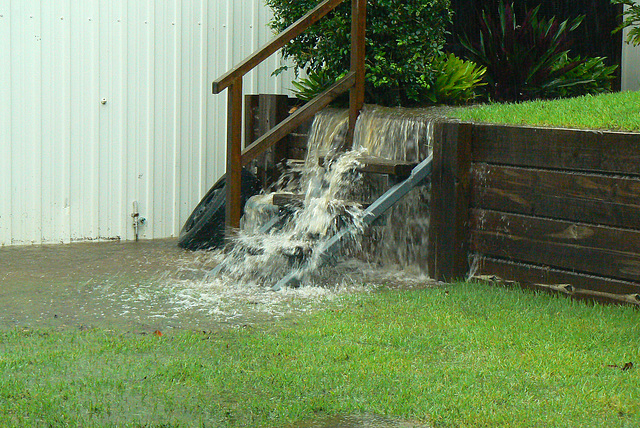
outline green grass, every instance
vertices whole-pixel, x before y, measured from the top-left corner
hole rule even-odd
[[[581,97],[548,101],[534,101],[515,104],[494,104],[482,105],[451,110],[447,116],[467,121],[507,124],[606,130],[640,132],[640,92],[620,92],[595,96],[585,96]]]
[[[436,289],[409,291],[387,291],[366,295],[356,295],[287,326],[253,327],[208,333],[186,331],[161,337],[104,331],[68,331],[10,330],[0,332],[0,426],[281,426],[328,415],[374,414],[423,421],[435,427],[640,427],[640,367],[624,371],[606,365],[640,361],[640,315],[632,308],[583,304],[561,298],[480,284],[458,284]]]

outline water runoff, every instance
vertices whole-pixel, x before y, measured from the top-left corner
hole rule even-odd
[[[329,108],[317,114],[310,129],[307,158],[303,164],[290,165],[272,191],[248,200],[240,230],[229,250],[218,255],[221,265],[204,279],[208,282],[216,282],[268,289],[293,271],[300,280],[301,292],[318,289],[336,291],[354,286],[374,283],[401,286],[412,278],[416,283],[426,279],[426,257],[429,221],[428,210],[430,193],[428,183],[416,187],[405,197],[369,228],[363,220],[366,206],[375,200],[394,184],[393,179],[386,175],[364,174],[358,171],[362,159],[371,157],[418,163],[431,154],[433,126],[438,111],[422,109],[408,109],[365,106],[357,123],[352,151],[341,152],[348,126],[348,111]],[[274,196],[282,193],[299,194],[299,202],[288,205],[289,215],[276,227],[267,230],[263,227],[279,210],[274,204]],[[328,265],[319,256],[319,249],[340,232],[345,233],[340,250]]]
[[[358,167],[363,157],[379,157],[391,160],[420,162],[431,153],[432,124],[438,113],[431,110],[390,109],[366,106],[359,119],[352,152],[339,153],[347,130],[347,111],[329,109],[317,114],[310,131],[307,161],[289,168],[271,192],[256,196],[247,203],[242,226],[233,245],[224,250],[190,252],[178,248],[173,240],[99,243],[0,249],[0,281],[5,309],[0,317],[0,325],[78,325],[166,332],[174,328],[214,328],[221,325],[239,326],[286,319],[322,306],[323,302],[356,292],[366,292],[382,286],[412,288],[432,284],[424,270],[427,249],[429,186],[416,187],[372,226],[365,227],[364,208],[395,184],[386,176],[359,173]],[[278,210],[273,204],[274,192],[287,192],[299,195],[300,203],[289,206],[290,213],[279,226],[265,232],[263,226]],[[349,230],[342,247],[328,264],[317,258],[317,249],[343,230]],[[271,288],[292,271],[300,274],[301,282],[297,288],[285,287],[275,293]],[[226,267],[215,275],[210,273],[220,265]],[[321,166],[318,161],[319,156],[326,159]]]

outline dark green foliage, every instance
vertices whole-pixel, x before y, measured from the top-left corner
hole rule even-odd
[[[623,16],[623,21],[616,31],[620,31],[624,28],[630,27],[627,37],[627,43],[633,44],[635,46],[640,45],[640,4],[638,4],[633,0],[612,0],[612,3],[617,4],[622,4],[627,6]]]
[[[446,26],[451,22],[450,0],[369,0],[367,13],[366,58],[367,79],[366,84],[366,102],[384,105],[413,105],[421,103],[425,92],[435,79],[430,62],[432,58],[442,53]],[[351,2],[345,1],[342,5],[289,44],[283,50],[283,56],[292,60],[295,68],[310,73],[324,71],[330,79],[335,79],[350,67]],[[270,26],[279,33],[318,4],[320,0],[266,0],[266,4],[274,10],[274,18]]]
[[[619,5],[612,4],[610,0],[451,0],[451,7],[455,14],[453,20],[453,25],[450,29],[451,34],[447,36],[447,50],[452,52],[459,56],[463,56],[466,52],[459,43],[459,36],[466,33],[472,42],[477,42],[480,33],[479,26],[482,10],[486,10],[495,15],[500,1],[512,3],[516,16],[523,17],[527,10],[539,6],[539,16],[548,17],[555,16],[560,22],[569,19],[573,19],[581,15],[585,16],[581,25],[572,32],[571,56],[594,57],[605,57],[607,65],[619,64],[621,52],[620,48],[621,34],[610,38],[609,33],[620,25],[620,14],[623,8]]]
[[[546,95],[549,98],[574,97],[590,94],[599,94],[611,91],[611,84],[615,77],[614,73],[618,65],[610,66],[605,65],[604,58],[599,57],[587,58],[583,59],[579,56],[570,58],[566,55],[559,62],[556,67],[562,69],[566,64],[578,61],[579,65],[562,75],[558,84],[554,84],[554,89],[547,90]]]
[[[436,77],[426,94],[427,99],[434,104],[446,104],[453,105],[466,103],[472,100],[476,97],[476,87],[487,84],[481,81],[487,69],[470,61],[465,61],[457,57],[453,54],[447,54],[436,58],[433,62],[433,67]]]
[[[306,102],[311,100],[315,97],[323,92],[338,80],[343,77],[344,73],[336,78],[332,78],[325,68],[318,71],[311,71],[306,78],[302,78],[297,81],[292,82],[295,88],[293,91],[294,95],[299,99]]]
[[[581,91],[596,82],[592,79],[583,79],[587,69],[599,68],[593,63],[586,67],[588,59],[570,58],[568,54],[571,43],[570,33],[580,25],[583,17],[559,22],[556,18],[546,19],[538,17],[539,6],[527,11],[521,23],[517,22],[513,9],[513,5],[500,2],[497,16],[491,14],[487,11],[483,11],[480,27],[479,43],[471,43],[466,36],[461,38],[461,43],[468,51],[471,58],[480,64],[487,67],[488,96],[497,101],[519,101],[537,98],[551,98],[563,92]],[[574,70],[582,66],[583,73]],[[608,85],[608,79],[604,79]]]
[[[431,61],[435,79],[427,88],[422,91],[421,100],[423,104],[442,104],[455,105],[464,104],[476,98],[476,89],[480,86],[487,84],[481,80],[487,69],[472,62],[463,60],[452,54],[446,54],[437,57]],[[306,77],[293,82],[295,96],[303,101],[309,101],[324,91],[336,81],[344,76],[340,75],[337,79],[330,78],[327,70],[323,69],[317,72],[312,71]],[[348,96],[343,95],[333,103],[339,105],[348,105]]]

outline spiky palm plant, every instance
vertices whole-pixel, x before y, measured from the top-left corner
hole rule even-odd
[[[566,58],[571,43],[570,32],[576,29],[582,21],[584,16],[560,22],[554,17],[547,20],[538,16],[539,7],[528,10],[522,22],[518,23],[514,14],[513,5],[500,2],[497,16],[490,14],[485,10],[480,21],[480,37],[478,43],[471,43],[466,35],[461,36],[461,43],[467,50],[471,58],[479,64],[487,68],[486,77],[489,95],[496,101],[518,101],[536,98],[544,98],[546,93],[555,91],[559,86],[576,84],[580,81],[569,81],[563,77],[586,60],[574,59],[562,62]]]

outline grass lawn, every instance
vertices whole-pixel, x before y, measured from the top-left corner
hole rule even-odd
[[[522,125],[530,125],[572,128],[640,132],[640,92],[619,92],[595,96],[587,96],[549,101],[534,101],[515,104],[507,103],[482,105],[451,110],[447,116],[467,121]]]
[[[586,304],[548,295],[480,284],[457,284],[435,289],[408,291],[391,290],[350,296],[292,324],[262,328],[250,327],[212,332],[184,332],[161,335],[138,335],[114,331],[1,330],[0,334],[0,426],[257,426],[280,427],[328,415],[376,414],[424,422],[435,427],[640,427],[640,314],[634,308]],[[638,367],[625,370],[608,365],[621,366],[631,361]]]

